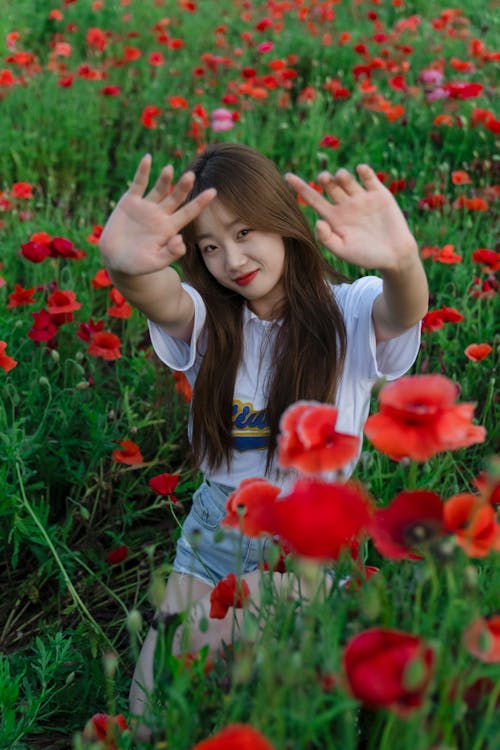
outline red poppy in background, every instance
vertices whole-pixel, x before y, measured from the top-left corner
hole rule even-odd
[[[96,289],[108,287],[112,285],[112,281],[107,270],[103,268],[97,271],[95,275],[91,281],[91,286]]]
[[[120,545],[112,550],[108,553],[105,559],[107,564],[112,565],[120,563],[127,559],[129,551],[127,545]]]
[[[142,454],[139,447],[135,442],[128,440],[124,440],[119,443],[120,447],[119,449],[115,449],[112,453],[112,460],[116,462],[128,465],[135,465],[142,464],[144,461]]]
[[[11,190],[11,196],[14,198],[25,200],[33,198],[33,188],[31,184],[24,182],[17,182],[12,185]]]
[[[186,403],[190,403],[192,399],[192,388],[186,376],[183,372],[177,371],[173,371],[172,373],[174,380],[174,388],[176,392],[181,396]]]
[[[91,244],[98,244],[101,235],[103,230],[103,226],[99,225],[94,225],[91,234],[87,236],[86,241],[90,243]]]
[[[487,618],[480,617],[473,621],[465,630],[463,634],[463,642],[466,649],[474,656],[481,661],[487,663],[500,663],[500,615],[494,615]]]
[[[464,316],[459,311],[452,307],[446,306],[438,309],[429,311],[422,320],[422,332],[433,332],[442,328],[443,328],[445,323],[458,323],[464,321]]]
[[[408,490],[398,494],[386,508],[377,509],[372,519],[368,531],[378,551],[385,557],[391,559],[421,559],[418,549],[446,533],[443,518],[443,504],[441,498],[436,493],[425,490]]]
[[[369,526],[372,510],[371,504],[362,487],[353,482],[339,483],[330,483],[304,479],[296,482],[291,492],[275,503],[276,527],[273,531],[298,555],[317,560],[326,561],[336,560],[344,549],[349,547],[353,540],[360,536]]]
[[[425,461],[437,453],[465,447],[477,443],[484,442],[486,435],[485,427],[472,425],[474,404],[470,403],[454,404],[458,391],[456,385],[443,375],[433,375],[406,376],[387,384],[381,390],[379,396],[379,412],[369,417],[366,422],[364,430],[365,434],[375,447],[395,460],[406,458],[421,462]]]
[[[263,478],[247,478],[242,481],[236,491],[229,496],[226,505],[227,513],[221,524],[238,529],[246,536],[257,537],[263,534],[274,533],[277,523],[275,511],[276,500],[281,490]]]
[[[150,129],[154,129],[158,127],[156,119],[161,113],[161,109],[159,107],[152,105],[147,105],[143,110],[141,117],[141,121],[144,127]]]
[[[129,729],[125,717],[121,714],[113,716],[102,713],[96,714],[87,722],[83,732],[84,739],[94,741],[100,741],[105,743],[103,747],[107,750],[116,750],[117,746],[115,741],[125,729]]]
[[[107,314],[112,317],[126,319],[130,317],[132,313],[132,307],[126,301],[124,296],[120,293],[118,289],[114,288],[110,291],[109,295],[114,304],[107,310]]]
[[[148,482],[149,487],[157,494],[163,496],[168,496],[172,502],[176,502],[176,498],[173,494],[177,486],[180,477],[176,474],[162,473],[151,478]]]
[[[6,349],[7,345],[5,341],[0,341],[0,367],[5,371],[3,372],[8,372],[14,368],[18,364],[17,361],[8,355],[7,356]]]
[[[8,308],[12,308],[24,305],[32,304],[36,304],[36,301],[33,296],[36,290],[36,287],[25,289],[20,284],[15,284],[15,291],[9,295],[9,302],[7,305]]]
[[[496,509],[500,509],[500,474],[497,473],[500,466],[500,458],[496,457],[492,462],[492,468],[482,472],[474,479],[473,484],[478,490],[482,498]]]
[[[49,312],[43,308],[39,311],[31,314],[34,320],[32,327],[28,332],[28,337],[38,342],[49,341],[56,335],[58,328]]]
[[[90,342],[95,333],[102,331],[104,325],[104,321],[99,321],[95,322],[92,318],[91,320],[80,324],[76,334],[78,338],[85,342]]]
[[[42,263],[51,253],[49,244],[32,241],[30,241],[21,245],[21,253],[24,258],[34,263]]]
[[[352,638],[348,643],[343,654],[343,668],[352,695],[368,707],[375,709],[385,708],[401,716],[406,716],[422,705],[433,673],[435,658],[434,651],[417,636],[396,630],[375,627],[362,632]]]
[[[487,556],[492,550],[500,550],[500,526],[497,522],[494,507],[490,504],[484,501],[482,497],[467,493],[461,493],[451,497],[444,503],[443,516],[446,528],[455,535],[456,542],[469,557],[480,558]]]
[[[86,351],[93,356],[100,357],[108,361],[112,361],[121,358],[121,353],[120,348],[121,342],[119,337],[111,333],[102,331],[98,331],[93,335],[90,343]]]
[[[222,729],[210,738],[203,740],[195,745],[191,750],[275,750],[268,740],[257,730],[250,725],[240,724],[231,724]]]
[[[338,470],[356,456],[360,441],[357,436],[337,432],[335,428],[338,412],[335,407],[313,401],[298,401],[287,409],[283,414],[280,421],[280,435],[278,439],[277,458],[279,465],[283,468],[294,468],[305,474],[318,474]]]
[[[76,300],[76,296],[75,292],[67,290],[56,290],[47,298],[47,310],[56,324],[66,322],[72,322],[72,313],[81,308],[83,306]]]
[[[482,270],[486,273],[496,273],[496,271],[500,270],[500,253],[486,248],[482,248],[475,250],[472,254],[472,260],[476,263],[481,264]]]
[[[71,241],[63,237],[54,237],[50,242],[51,257],[62,257],[72,259],[81,259],[86,257],[86,253],[82,250],[75,248]]]
[[[219,581],[210,594],[210,610],[209,617],[215,619],[223,619],[226,615],[230,607],[241,608],[247,603],[250,597],[250,591],[247,583],[244,579],[239,580],[234,573],[230,573],[223,579]]]
[[[473,343],[473,344],[468,345],[464,351],[465,354],[470,360],[478,362],[484,359],[490,354],[492,350],[492,346],[486,343],[477,344]]]

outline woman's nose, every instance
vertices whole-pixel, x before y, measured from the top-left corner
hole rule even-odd
[[[236,245],[231,245],[226,247],[225,260],[226,258],[226,267],[229,272],[232,272],[239,269],[243,267],[246,261],[245,256],[241,249]]]

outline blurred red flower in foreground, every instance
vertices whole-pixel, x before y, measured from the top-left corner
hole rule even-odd
[[[162,473],[151,478],[148,482],[149,487],[157,494],[170,497],[172,502],[176,502],[176,498],[173,494],[177,486],[179,479],[179,475],[166,473]]]
[[[120,545],[112,550],[108,553],[105,559],[107,564],[112,565],[117,564],[127,559],[128,555],[128,547],[125,545]]]
[[[219,619],[223,619],[226,615],[230,607],[241,608],[246,604],[250,597],[250,591],[247,583],[244,579],[239,580],[234,573],[230,573],[215,586],[210,595],[210,618]]]
[[[368,707],[376,709],[386,708],[401,716],[405,716],[422,705],[426,691],[432,676],[434,663],[434,652],[418,636],[395,630],[380,628],[371,628],[353,637],[348,643],[343,654],[343,667],[352,695]]]
[[[378,551],[384,556],[390,559],[421,559],[417,551],[420,547],[445,534],[445,530],[443,518],[443,504],[441,498],[436,493],[425,490],[408,490],[400,493],[393,499],[388,507],[379,509],[375,512],[368,530]]]
[[[474,656],[481,661],[487,663],[500,663],[500,615],[494,615],[487,618],[478,618],[471,623],[465,630],[463,634],[463,642],[466,649]]]
[[[441,375],[416,375],[403,377],[384,386],[379,393],[379,403],[380,411],[367,419],[364,430],[365,434],[375,447],[395,460],[406,458],[421,462],[425,461],[439,452],[461,448],[484,441],[486,434],[485,428],[471,424],[474,408],[472,403],[454,404],[459,389],[452,381]]]
[[[247,536],[256,537],[263,533],[272,533],[276,527],[276,519],[274,509],[276,500],[281,490],[262,478],[249,478],[242,481],[236,491],[229,496],[226,504],[227,514],[221,523],[237,529]]]
[[[479,496],[466,493],[461,493],[450,498],[444,503],[443,517],[447,529],[454,534],[458,545],[471,557],[478,558],[485,557],[492,550],[500,550],[500,526],[496,520],[494,507]]]
[[[294,468],[305,474],[316,474],[338,470],[356,456],[360,442],[357,436],[337,432],[335,428],[338,412],[335,407],[313,401],[298,401],[288,408],[283,414],[280,421],[280,435],[278,439],[278,462],[282,468]]]
[[[112,452],[112,459],[113,461],[129,465],[143,464],[143,458],[139,446],[131,440],[124,440],[119,443],[121,447]]]
[[[303,479],[297,481],[290,494],[275,502],[275,510],[277,515],[275,532],[298,555],[318,560],[336,560],[344,549],[368,527],[372,510],[370,503],[362,488],[354,482],[338,483],[328,483]]]
[[[97,331],[92,337],[90,344],[87,348],[87,352],[93,356],[102,358],[109,361],[115,360],[121,358],[121,353],[120,348],[121,342],[119,337],[109,332]]]
[[[227,614],[229,607],[234,607],[239,608],[244,607],[247,602],[250,598],[250,590],[246,581],[237,579],[234,573],[230,573],[212,589],[210,596],[210,617],[216,620],[223,620]]]
[[[97,713],[87,723],[84,729],[83,734],[84,739],[94,741],[100,741],[104,742],[103,747],[107,750],[116,750],[117,746],[115,740],[119,737],[123,730],[129,729],[125,717],[121,714],[113,716],[102,713]]]
[[[250,725],[240,724],[232,724],[224,728],[210,738],[204,740],[194,746],[191,750],[275,750],[270,743],[261,733]]]
[[[17,361],[5,353],[7,345],[5,341],[0,341],[0,366],[5,372],[9,372],[11,370],[17,365]]]
[[[470,360],[478,362],[484,359],[490,354],[492,350],[492,346],[486,343],[477,344],[473,343],[473,344],[468,345],[464,351],[465,354]]]

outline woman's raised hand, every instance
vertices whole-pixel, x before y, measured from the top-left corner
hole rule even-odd
[[[321,219],[317,221],[316,228],[319,241],[337,257],[364,268],[390,272],[397,272],[418,258],[418,247],[402,212],[392,194],[382,183],[369,165],[361,164],[356,170],[361,182],[345,169],[341,169],[334,175],[323,171],[318,177],[318,181],[325,191],[326,197],[322,196],[297,175],[287,174],[286,179],[291,188],[295,191],[317,212]]]
[[[105,264],[110,272],[134,276],[152,273],[167,267],[182,256],[186,250],[180,230],[198,216],[203,209],[216,195],[215,189],[206,190],[187,204],[183,204],[193,185],[194,175],[191,171],[183,174],[173,189],[173,169],[170,165],[163,168],[154,187],[145,196],[151,169],[151,155],[142,157],[130,187],[121,198],[106,223],[99,242],[99,247]]]

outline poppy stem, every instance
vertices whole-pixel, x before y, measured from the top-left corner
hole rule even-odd
[[[417,463],[415,460],[411,460],[409,466],[407,482],[407,489],[411,490],[416,489],[417,481]]]

